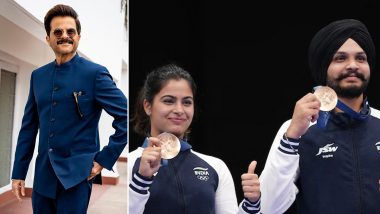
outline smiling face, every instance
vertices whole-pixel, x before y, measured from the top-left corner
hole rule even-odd
[[[145,100],[144,103],[144,107],[146,114],[150,117],[151,127],[151,136],[156,136],[163,132],[168,132],[173,134],[180,138],[183,138],[185,133],[188,129],[192,121],[194,114],[194,103],[193,94],[191,88],[189,84],[186,80],[182,79],[179,80],[171,79],[164,85],[160,92],[155,95],[152,104]]]
[[[370,68],[367,60],[367,56],[363,49],[352,39],[348,39],[337,51],[334,55],[332,60],[328,68],[327,73],[327,85],[334,89],[338,95],[338,96],[346,98],[355,98],[361,96],[367,87],[370,77]]]
[[[76,24],[74,18],[67,16],[61,17],[63,16],[57,16],[52,19],[50,26],[51,26],[51,30],[49,34],[46,38],[46,40],[54,52],[58,62],[61,59],[68,59],[62,61],[64,62],[72,58],[75,54],[79,44],[80,36],[77,31]]]

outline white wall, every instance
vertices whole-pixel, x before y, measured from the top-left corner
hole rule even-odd
[[[12,159],[11,163],[13,168],[14,153],[17,142],[18,133],[21,127],[21,122],[23,114],[26,101],[28,96],[30,75],[31,75],[31,71],[35,69],[36,67],[26,62],[20,60],[1,51],[0,52],[0,67],[4,68],[9,71],[16,73],[16,92],[14,110],[14,118],[12,138]],[[26,180],[26,186],[31,188],[33,183],[34,169],[34,164],[36,156],[36,152],[35,153],[33,159],[31,162],[30,166]],[[10,185],[0,188],[0,194],[10,189]],[[38,146],[38,137],[36,140],[36,151]]]

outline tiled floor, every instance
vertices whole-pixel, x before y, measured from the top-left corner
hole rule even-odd
[[[120,175],[119,179],[119,183],[116,185],[93,185],[93,189],[88,210],[88,214],[127,214],[127,162],[117,162],[118,171]],[[16,200],[6,204],[0,204],[0,214],[32,214],[31,202],[31,198],[24,198],[22,202],[19,202]]]

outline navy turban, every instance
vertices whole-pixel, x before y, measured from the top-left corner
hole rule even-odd
[[[374,70],[375,62],[375,47],[370,34],[364,24],[358,20],[350,19],[343,19],[331,23],[319,30],[313,38],[309,46],[308,59],[310,72],[315,82],[319,85],[326,85],[327,75],[327,70],[337,50],[350,38],[354,40],[363,49],[367,56],[367,58],[371,71]]]

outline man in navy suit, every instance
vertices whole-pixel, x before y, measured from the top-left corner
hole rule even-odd
[[[46,40],[54,52],[56,57],[54,61],[33,71],[31,76],[29,96],[26,105],[21,128],[18,139],[12,175],[12,190],[19,200],[25,195],[25,179],[35,146],[36,136],[39,131],[38,155],[36,160],[32,199],[34,213],[86,213],[91,193],[92,183],[100,180],[100,173],[103,168],[111,170],[127,143],[127,98],[117,87],[108,71],[105,67],[89,61],[79,56],[76,52],[80,38],[81,26],[76,12],[68,5],[55,5],[45,16],[44,23],[47,34]],[[101,149],[99,143],[98,124],[102,109],[114,118],[112,125],[116,132],[109,139],[108,145]]]

